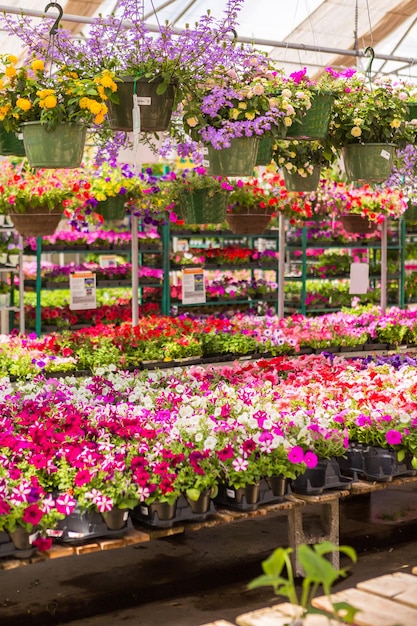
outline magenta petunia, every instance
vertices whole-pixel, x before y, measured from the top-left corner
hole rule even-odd
[[[304,454],[303,449],[299,446],[295,446],[289,451],[288,455],[288,459],[293,463],[299,463],[303,462],[304,458]]]
[[[316,454],[313,452],[309,451],[305,453],[304,458],[304,462],[307,466],[309,468],[313,468],[317,466],[318,462],[318,458]]]
[[[386,440],[389,445],[397,445],[401,443],[402,439],[402,433],[397,430],[392,429],[388,431],[387,431],[385,436]]]

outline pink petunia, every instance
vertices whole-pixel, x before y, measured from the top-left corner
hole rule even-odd
[[[304,454],[303,449],[299,446],[295,446],[289,451],[288,456],[288,458],[291,462],[296,464],[299,463],[303,462],[304,458]]]
[[[392,429],[388,431],[387,431],[385,436],[386,440],[389,445],[397,445],[401,443],[402,439],[402,433],[397,430],[393,429]]]
[[[317,466],[318,462],[318,458],[316,454],[315,453],[311,451],[307,451],[304,456],[304,462],[307,466],[309,468],[313,468]]]

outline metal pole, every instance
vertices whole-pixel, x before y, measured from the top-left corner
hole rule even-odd
[[[278,250],[279,250],[278,267],[278,318],[281,319],[284,317],[284,304],[285,296],[284,292],[285,270],[285,217],[282,213],[279,217]]]
[[[404,218],[400,218],[399,227],[399,234],[400,256],[400,284],[399,305],[401,309],[405,309],[405,243],[406,227],[406,223]]]
[[[138,241],[138,217],[132,213],[131,220],[131,257],[132,271],[132,327],[138,326],[139,316],[139,299],[138,295],[139,289],[139,282],[138,278],[139,266]]]
[[[22,236],[19,236],[19,244],[20,248],[19,257],[19,270],[18,274],[19,282],[19,330],[21,334],[25,334],[25,319],[24,296],[24,279],[23,256],[23,251],[24,241]]]
[[[301,312],[304,316],[306,313],[306,302],[307,288],[306,284],[307,278],[307,261],[306,257],[307,243],[307,230],[306,226],[302,226],[302,278],[301,301]]]
[[[162,299],[161,311],[163,315],[169,315],[171,310],[170,289],[170,248],[171,244],[170,231],[170,224],[168,216],[166,216],[166,220],[162,227],[162,242],[163,256],[162,260],[163,274]]]
[[[238,36],[238,42],[252,45],[288,49],[326,53],[344,56],[363,57],[363,52],[354,50],[347,50],[336,48],[287,42]],[[13,7],[9,5],[0,5],[0,12],[8,14],[22,15],[30,17],[36,17],[43,18],[48,17],[44,11],[23,8]],[[374,58],[389,61],[393,61],[405,63],[408,65],[416,65],[416,57],[406,57],[382,54],[375,53]],[[64,14],[61,20],[84,24],[91,24],[95,22],[96,18],[92,18],[69,14]],[[149,32],[160,33],[160,27],[149,24],[144,24]],[[126,21],[122,21],[121,26],[128,29],[134,27],[133,23]],[[185,29],[176,28],[172,28],[173,34],[180,34],[185,32]],[[105,17],[102,23],[106,23]]]
[[[382,313],[385,314],[387,305],[387,219],[382,223],[381,232],[381,292],[380,305]]]
[[[42,284],[41,267],[42,245],[42,237],[38,236],[36,239],[36,263],[37,267],[36,278],[36,310],[35,327],[35,331],[38,338],[41,334],[41,296]]]

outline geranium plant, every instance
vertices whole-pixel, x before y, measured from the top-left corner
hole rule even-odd
[[[0,94],[0,119],[6,131],[18,131],[22,123],[32,121],[40,121],[47,130],[53,130],[60,123],[79,123],[86,125],[103,123],[107,112],[106,100],[114,98],[117,87],[113,73],[107,69],[94,74],[85,72],[79,68],[75,69],[60,63],[53,74],[47,69],[44,60],[35,57],[26,65],[17,67],[18,59],[12,55],[5,54],[0,57],[0,76],[2,80]]]
[[[90,185],[84,181],[81,172],[76,170],[32,170],[25,166],[25,162],[18,166],[14,166],[10,161],[3,161],[0,167],[0,212],[7,214],[12,213],[26,213],[28,208],[36,209],[40,207],[47,208],[51,211],[58,207],[62,207],[62,212],[67,211],[69,216],[75,210],[82,212],[85,202],[90,196],[89,191]]]

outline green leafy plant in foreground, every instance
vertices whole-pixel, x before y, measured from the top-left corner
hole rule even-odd
[[[290,555],[295,551],[291,548],[277,548],[268,559],[262,562],[262,567],[264,574],[251,581],[248,585],[249,590],[265,586],[272,586],[276,595],[285,595],[293,605],[300,607],[300,611],[297,615],[297,621],[290,624],[302,626],[302,617],[312,613],[325,615],[330,619],[336,619],[339,623],[352,624],[357,610],[349,604],[343,602],[333,603],[330,597],[332,586],[339,577],[344,577],[347,573],[346,569],[336,569],[330,562],[325,555],[335,551],[346,554],[354,562],[358,561],[355,550],[348,546],[337,546],[331,542],[326,541],[312,546],[304,544],[300,545],[297,552],[297,556],[305,574],[302,584],[301,595],[299,599],[294,578],[293,568]],[[324,611],[312,606],[312,601],[321,586],[330,603],[331,611]],[[287,579],[281,574],[285,568],[287,573]]]

